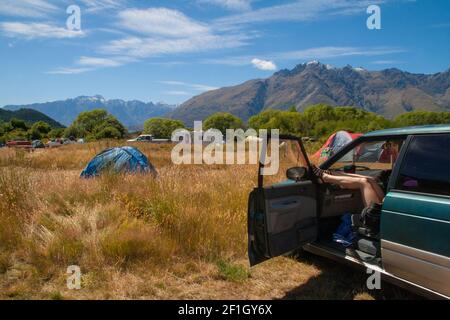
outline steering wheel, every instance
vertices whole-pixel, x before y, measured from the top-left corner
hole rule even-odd
[[[362,171],[370,170],[372,169],[366,166],[358,165],[352,165],[353,169],[354,167],[356,172],[357,171],[359,170],[357,169],[361,169],[359,171]],[[345,168],[348,166],[345,166],[335,169],[337,171],[345,171]]]

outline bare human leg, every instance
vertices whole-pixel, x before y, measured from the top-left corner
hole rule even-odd
[[[379,185],[375,178],[368,176],[361,175],[357,174],[345,173],[333,172],[333,175],[336,175],[342,177],[342,176],[346,176],[350,177],[367,179],[367,180],[372,186],[377,195],[380,199],[383,199],[378,203],[381,203],[385,196],[385,194],[381,187]]]
[[[377,203],[382,203],[384,196],[380,197],[375,189],[373,184],[370,182],[370,178],[364,177],[357,177],[345,175],[331,175],[324,173],[322,178],[325,182],[338,185],[345,189],[359,189],[363,197],[364,205],[367,206],[371,204],[372,202]],[[380,189],[382,194],[381,187]]]

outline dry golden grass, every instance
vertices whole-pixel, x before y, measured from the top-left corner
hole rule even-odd
[[[251,269],[246,259],[247,242],[246,227],[247,195],[256,183],[256,166],[174,166],[170,160],[170,145],[141,144],[137,145],[158,169],[159,176],[107,175],[97,179],[81,180],[78,174],[91,158],[106,147],[121,145],[121,142],[99,142],[85,145],[72,145],[29,153],[12,149],[0,149],[0,298],[7,299],[247,299],[358,298],[386,298],[386,290],[373,294],[364,289],[365,275],[310,256],[305,263],[289,258],[277,258]],[[66,286],[66,270],[69,265],[80,265],[83,274],[81,290],[69,290]]]

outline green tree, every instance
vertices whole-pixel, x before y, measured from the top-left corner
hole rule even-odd
[[[411,111],[413,112],[404,113],[396,117],[394,120],[395,125],[400,127],[407,126],[421,125],[436,124],[446,124],[450,123],[450,112],[442,112],[420,111]]]
[[[294,105],[292,106],[287,110],[290,112],[297,112],[296,106]]]
[[[127,132],[126,128],[113,116],[109,114],[106,110],[100,109],[96,109],[94,110],[80,113],[73,123],[65,130],[64,135],[66,137],[85,138],[88,140],[92,140],[106,138],[111,138],[120,139],[124,137]]]
[[[17,129],[26,131],[27,129],[28,131],[28,127],[25,122],[26,121],[14,118],[10,120],[10,123],[12,130]]]
[[[48,134],[51,130],[52,129],[50,125],[47,123],[43,121],[38,121],[31,126],[31,130],[34,130],[39,132],[43,134]]]
[[[106,110],[102,109],[95,109],[95,110],[83,112],[79,114],[74,123],[75,124],[81,127],[87,132],[93,132],[95,128],[96,127],[100,125],[105,121],[108,116],[108,112]]]
[[[92,132],[96,135],[96,136],[100,134],[101,136],[100,132],[108,132],[112,133],[111,128],[115,129],[114,131],[117,136],[117,138],[122,138],[127,132],[126,128],[113,116],[111,115],[107,115],[105,119],[95,127],[94,128]]]
[[[317,137],[326,137],[335,132],[340,130],[344,130],[354,132],[365,132],[392,127],[393,126],[393,122],[381,116],[371,112],[369,112],[360,108],[344,106],[338,107],[334,107],[327,105],[322,104],[307,107],[304,113],[304,115],[306,122],[306,134]]]
[[[65,129],[63,128],[54,128],[48,133],[48,137],[53,139],[58,138],[59,138],[63,137]]]
[[[336,120],[336,115],[334,109],[334,107],[327,105],[323,104],[319,104],[317,105],[309,106],[304,110],[303,114],[307,120],[311,123],[316,123],[320,121],[325,121]]]
[[[51,130],[51,126],[45,122],[43,121],[39,121],[33,124],[28,132],[28,137],[32,140],[39,139],[43,139],[41,138],[46,137]]]
[[[123,135],[117,128],[110,126],[102,128],[100,131],[99,131],[95,133],[95,138],[98,139],[119,139],[124,136]]]
[[[245,127],[241,119],[235,116],[230,113],[215,113],[204,120],[203,125],[204,130],[212,129],[216,129],[220,131],[225,135],[227,129],[240,129]]]
[[[250,127],[256,130],[263,129],[279,129],[281,134],[293,134],[302,135],[306,131],[307,127],[307,123],[304,116],[300,113],[295,110],[284,111],[278,110],[274,110],[270,109],[250,118],[248,123]]]
[[[144,124],[144,133],[153,135],[155,138],[164,139],[170,139],[173,133],[176,129],[180,129],[185,128],[184,123],[178,120],[164,118],[151,118],[146,120]]]

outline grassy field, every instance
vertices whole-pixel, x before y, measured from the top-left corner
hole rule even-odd
[[[85,145],[71,145],[49,150],[40,150],[30,153],[12,149],[0,149],[0,298],[5,299],[363,299],[407,298],[411,297],[401,290],[383,283],[383,290],[369,291],[365,286],[366,275],[361,271],[349,269],[317,257],[308,256],[302,261],[286,257],[277,258],[250,269],[247,259],[246,209],[248,193],[256,184],[256,166],[175,166],[170,163],[170,145],[142,144],[138,145],[158,170],[160,177],[123,175],[107,175],[97,179],[83,180],[79,178],[80,171],[94,155],[107,147],[121,144],[117,142],[99,142]],[[66,286],[66,270],[69,265],[80,265],[82,272],[82,290],[69,290]]]

